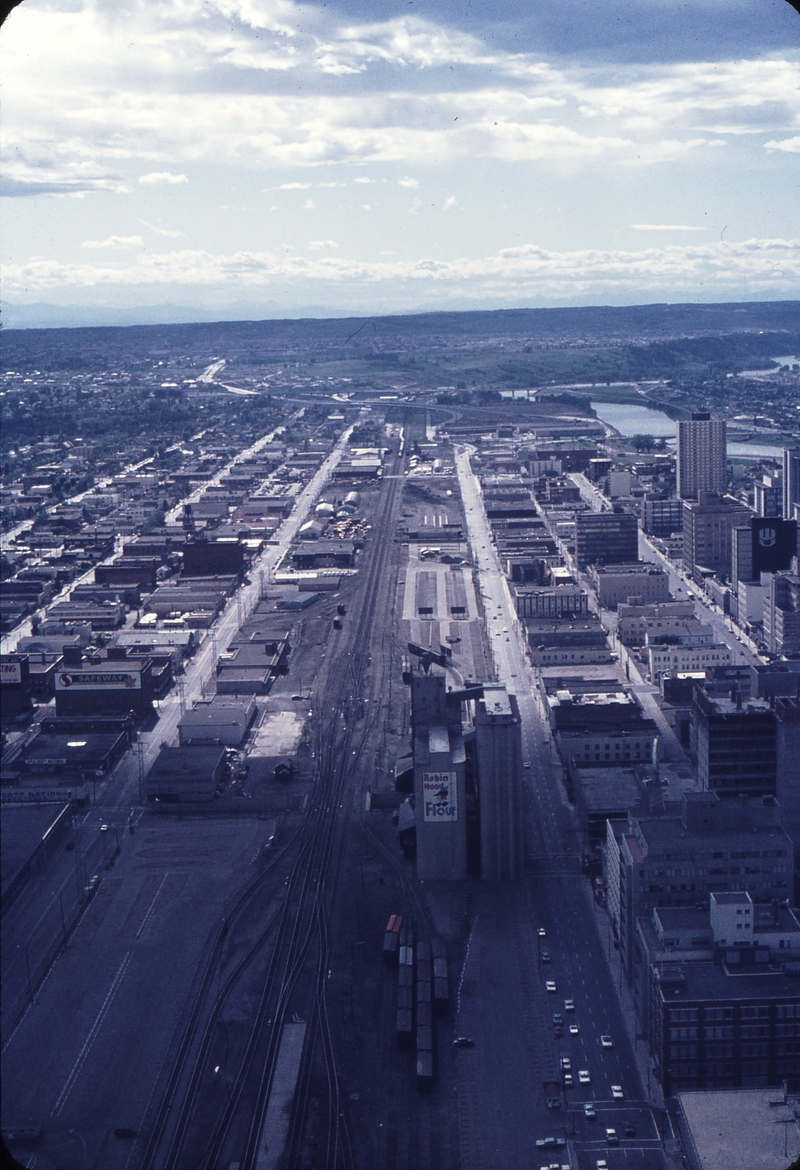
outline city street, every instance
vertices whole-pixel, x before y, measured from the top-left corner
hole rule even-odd
[[[503,1118],[502,1133],[527,1133],[537,1139],[554,1134],[566,1136],[579,1155],[579,1165],[595,1165],[583,1157],[597,1148],[591,1125],[571,1106],[588,1101],[596,1102],[607,1124],[622,1123],[623,1108],[612,1099],[611,1085],[622,1085],[625,1103],[637,1103],[637,1138],[623,1142],[626,1167],[653,1170],[664,1165],[659,1145],[654,1147],[655,1128],[635,1052],[635,1020],[622,1010],[619,989],[606,960],[610,945],[598,928],[589,883],[583,874],[574,814],[567,801],[551,741],[536,671],[527,663],[524,636],[492,540],[479,483],[470,466],[468,449],[458,448],[456,464],[497,676],[518,699],[522,727],[527,851],[530,876],[526,881],[526,909],[505,919],[485,892],[487,924],[483,922],[479,901],[474,928],[483,983],[492,980],[497,1007],[483,1026],[479,1010],[465,1002],[463,1032],[480,1032],[475,1044],[490,1062],[493,1047],[504,1048],[515,1017],[531,1035],[537,1095],[531,1111],[508,1117],[508,1110],[518,1096],[504,1080],[499,1059],[493,1076],[482,1079],[481,1099],[469,1092],[471,1051],[458,1064],[466,1087],[458,1089],[480,1113],[470,1127],[486,1147],[475,1155],[474,1166],[491,1165],[491,1144],[497,1119]],[[569,1055],[575,1075],[575,1087],[565,1090],[567,1113],[547,1110],[539,1083],[545,1079],[560,1079],[559,1061]],[[556,1037],[552,1013],[563,1015],[565,1036]],[[601,1048],[600,1035],[612,1035],[613,1049]],[[590,1084],[579,1084],[579,1070],[589,1071]],[[574,1001],[574,1014],[565,1009],[565,1000]],[[576,1036],[568,1032],[570,1022],[579,1027]],[[475,960],[471,947],[465,973]],[[545,990],[547,981],[555,984],[555,992]]]

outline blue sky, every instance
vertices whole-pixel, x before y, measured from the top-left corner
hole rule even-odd
[[[272,316],[541,305],[796,298],[800,292],[800,15],[784,0],[385,0],[311,4],[279,0],[24,0],[2,29],[4,169],[3,294],[8,305],[78,306],[84,317],[150,307],[156,321],[170,304],[187,320],[193,311]]]

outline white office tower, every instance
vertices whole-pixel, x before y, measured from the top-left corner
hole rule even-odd
[[[796,518],[795,513],[795,508],[800,509],[800,447],[785,448],[783,452],[783,518],[792,519]]]
[[[677,442],[677,491],[680,499],[697,499],[699,491],[709,491],[724,495],[727,485],[727,464],[726,421],[712,418],[705,412],[695,412],[690,420],[678,421]]]

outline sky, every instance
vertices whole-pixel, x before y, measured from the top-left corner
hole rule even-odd
[[[23,0],[0,30],[2,100],[2,296],[7,325],[377,313],[534,306],[796,299],[800,291],[800,14],[785,0],[343,0],[311,4],[285,0]]]

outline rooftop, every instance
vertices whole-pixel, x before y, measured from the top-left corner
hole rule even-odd
[[[800,1153],[800,1129],[797,1124],[796,1105],[785,1104],[781,1093],[774,1089],[680,1092],[677,1096],[703,1170],[785,1170]]]

